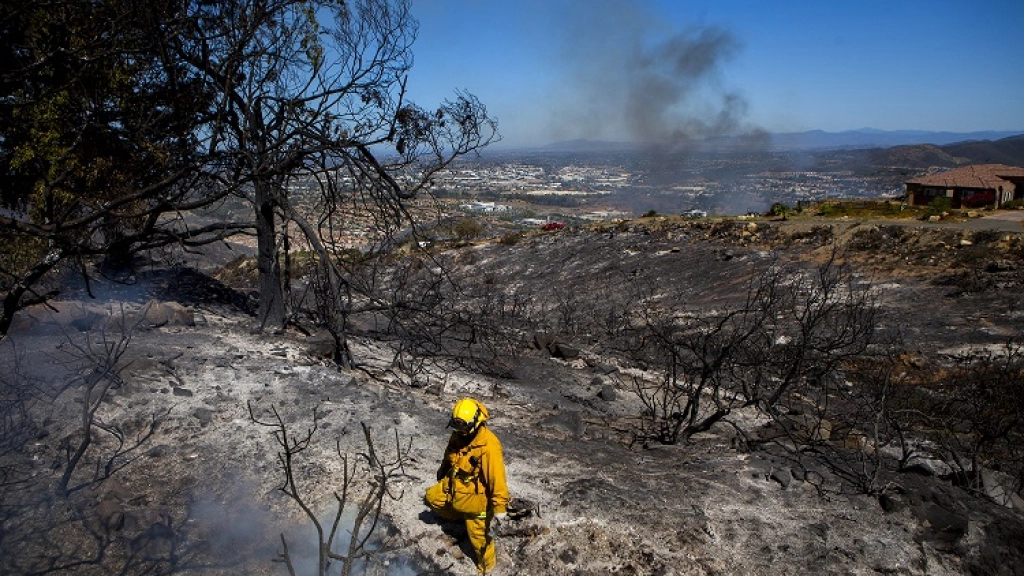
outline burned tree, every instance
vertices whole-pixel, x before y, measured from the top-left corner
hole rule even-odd
[[[167,412],[153,415],[136,430],[129,430],[126,426],[105,420],[100,413],[110,390],[124,386],[121,374],[125,367],[122,358],[131,342],[133,331],[138,328],[141,318],[133,321],[122,310],[119,316],[111,315],[106,327],[93,333],[87,333],[79,340],[68,337],[66,347],[69,366],[73,375],[66,384],[65,390],[79,394],[79,429],[75,438],[64,444],[66,462],[58,486],[58,492],[64,494],[104,481],[130,462],[133,454],[151,437]],[[93,469],[85,479],[74,485],[72,480],[100,432],[113,441],[113,446],[103,454],[97,455]]]
[[[487,145],[496,136],[494,123],[474,96],[459,92],[453,100],[427,110],[408,100],[405,87],[417,28],[406,0],[359,0],[355,2],[290,0],[279,2],[239,0],[197,6],[200,17],[191,33],[194,42],[181,45],[181,58],[220,89],[221,122],[217,127],[217,148],[225,160],[224,183],[242,194],[253,204],[258,243],[259,327],[274,330],[282,328],[288,317],[286,271],[281,262],[293,245],[314,251],[320,287],[329,295],[314,312],[338,342],[338,362],[348,364],[344,341],[355,290],[344,264],[353,247],[344,233],[355,225],[375,232],[364,252],[387,252],[395,232],[414,224],[405,204],[427,187],[433,174],[455,159]],[[286,223],[294,223],[299,237],[290,239]]]
[[[398,499],[392,492],[394,480],[402,475],[410,448],[409,443],[403,446],[396,430],[394,459],[385,460],[377,453],[370,428],[362,423],[366,451],[353,460],[342,452],[340,442],[336,443],[336,453],[342,464],[343,473],[340,488],[333,492],[336,506],[329,526],[324,525],[308,500],[308,495],[296,481],[296,459],[310,447],[318,430],[318,422],[316,410],[313,415],[313,425],[303,433],[295,435],[276,408],[271,406],[269,417],[259,418],[250,403],[249,408],[251,422],[270,429],[279,447],[277,457],[283,481],[279,490],[298,505],[315,529],[317,536],[317,576],[335,573],[332,563],[340,562],[340,574],[347,576],[356,568],[359,562],[381,551],[380,542],[373,542],[381,525],[383,504],[387,498]],[[287,539],[281,534],[282,550],[280,558],[292,576],[296,574]],[[346,532],[348,536],[344,551],[337,549]],[[348,517],[345,512],[354,504],[354,512]]]
[[[0,531],[0,544],[7,553],[0,557],[0,572],[24,574],[84,570],[125,573],[145,573],[174,562],[172,550],[149,554],[149,532],[122,533],[126,514],[114,496],[118,476],[132,476],[132,469],[170,410],[139,411],[116,417],[117,408],[110,400],[117,389],[133,384],[126,376],[129,349],[140,321],[122,311],[109,313],[101,327],[88,332],[64,331],[55,351],[32,350],[24,363],[18,357],[15,337],[4,340],[4,362],[13,361],[0,384],[0,515],[10,529]],[[168,515],[166,524],[153,528],[163,535],[161,542],[174,542]]]

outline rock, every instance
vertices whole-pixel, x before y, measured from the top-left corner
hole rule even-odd
[[[615,387],[611,385],[605,385],[598,393],[598,397],[603,400],[608,402],[613,401],[617,399],[617,391]]]
[[[769,477],[781,485],[783,489],[787,489],[792,481],[792,476],[789,469],[777,469],[772,471]]]
[[[211,423],[214,415],[213,411],[209,409],[200,407],[195,409],[192,413],[192,416],[198,420],[202,426],[206,426]]]
[[[952,473],[952,469],[945,463],[939,460],[920,457],[912,457],[903,468],[903,472],[915,473],[927,476],[944,476]]]
[[[809,440],[820,441],[827,441],[831,438],[832,426],[830,421],[811,414],[802,414],[794,417],[794,422],[798,429],[808,436]]]
[[[154,299],[148,302],[143,308],[142,313],[144,321],[152,327],[160,327],[169,325],[180,326],[195,326],[195,316],[193,311],[176,302],[160,302]]]
[[[987,272],[992,273],[1008,272],[1016,269],[1016,265],[1013,261],[1007,260],[996,260],[987,264],[985,268]]]
[[[904,508],[906,504],[902,498],[897,495],[887,493],[883,493],[878,498],[879,505],[885,512],[890,513],[898,512]]]
[[[15,315],[8,333],[13,333],[21,331],[27,331],[33,329],[37,323],[36,319],[29,315],[23,313]]]
[[[536,348],[538,349],[551,351],[555,343],[555,337],[548,333],[535,333],[533,337],[533,342]]]
[[[155,300],[150,300],[143,309],[143,320],[152,327],[160,327],[166,325],[170,320],[170,314],[168,309],[159,302]]]
[[[125,515],[123,506],[116,498],[106,498],[97,504],[95,510],[100,527],[105,533],[110,534],[119,530],[124,526],[125,520]]]
[[[106,312],[101,308],[86,306],[76,302],[62,302],[58,301],[40,305],[30,306],[17,315],[16,318],[22,317],[22,327],[29,328],[37,324],[52,325],[70,327],[83,332],[102,326],[107,316]]]
[[[867,455],[873,455],[875,451],[875,446],[872,440],[864,433],[858,430],[851,430],[843,440],[844,446],[848,449],[860,452]]]
[[[159,539],[175,537],[172,527],[172,516],[170,510],[164,507],[125,510],[124,514],[123,527],[124,532],[130,535],[140,535],[144,533],[150,538]]]
[[[556,357],[568,360],[572,360],[578,358],[581,353],[580,349],[563,343],[556,343],[554,346],[553,355]]]
[[[169,325],[192,327],[196,325],[195,315],[192,310],[177,302],[167,302],[164,305],[168,312]]]
[[[981,468],[981,474],[982,488],[986,496],[998,504],[1013,509],[1020,510],[1024,510],[1024,500],[1013,490],[1014,480],[1010,475],[985,468]]]

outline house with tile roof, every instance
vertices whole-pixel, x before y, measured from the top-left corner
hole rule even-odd
[[[1013,200],[1024,200],[1024,168],[999,164],[986,164],[965,166],[905,181],[908,203],[912,205],[928,205],[937,197],[943,196],[950,199],[953,208],[962,208],[1001,207],[1006,203]]]

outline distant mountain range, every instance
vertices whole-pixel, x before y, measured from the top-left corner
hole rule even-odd
[[[864,128],[865,129],[837,132],[829,132],[818,130],[799,132],[769,134],[772,148],[783,149],[822,149],[887,147],[905,145],[924,144],[943,145],[973,141],[987,141],[998,140],[1024,134],[1024,130],[1017,131],[942,132],[907,130],[887,131]]]
[[[960,141],[946,145],[924,144],[894,146],[886,148],[879,147],[863,150],[868,157],[871,164],[882,166],[900,166],[922,168],[937,166],[952,167],[968,164],[1004,164],[1024,167],[1024,134],[995,140],[980,140]]]
[[[689,145],[703,145],[712,147],[743,148],[749,146],[779,150],[822,150],[884,148],[897,146],[927,144],[940,146],[981,141],[993,141],[1024,135],[1024,131],[996,131],[952,132],[907,130],[887,131],[868,128],[838,132],[830,132],[819,130],[783,133],[764,133],[742,136],[725,136],[712,138],[702,141],[690,141]],[[623,142],[577,139],[553,143],[539,149],[551,152],[605,152],[649,149],[653,146]],[[665,144],[655,144],[653,148],[661,148]]]

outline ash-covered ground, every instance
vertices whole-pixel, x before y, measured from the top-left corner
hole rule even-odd
[[[536,334],[527,335],[499,377],[453,369],[428,372],[411,381],[391,368],[389,351],[367,336],[351,342],[361,368],[341,371],[323,358],[322,340],[292,331],[275,335],[254,333],[244,297],[204,275],[180,270],[141,275],[133,289],[92,287],[99,298],[73,298],[48,311],[33,310],[4,342],[5,381],[31,382],[46,409],[20,451],[7,451],[0,573],[139,574],[286,574],[277,559],[284,534],[300,573],[310,573],[315,541],[298,506],[280,493],[279,449],[270,430],[251,421],[277,412],[296,437],[318,424],[311,444],[293,463],[298,487],[317,514],[329,518],[343,474],[343,459],[366,451],[361,423],[370,426],[379,455],[408,447],[406,463],[385,501],[387,552],[373,559],[374,573],[468,575],[476,571],[458,527],[435,523],[421,502],[447,440],[447,412],[458,397],[476,395],[491,409],[490,426],[503,442],[511,494],[536,506],[532,516],[512,523],[498,540],[500,573],[531,575],[598,574],[1023,574],[1024,520],[1021,510],[1003,506],[927,474],[900,474],[884,498],[863,495],[822,470],[795,466],[787,454],[737,442],[737,428],[754,435],[768,420],[750,408],[681,445],[643,447],[630,441],[642,406],[632,390],[633,377],[653,368],[624,365],[597,341],[567,341],[561,354],[536,346]],[[818,225],[669,225],[653,219],[463,247],[439,257],[454,265],[455,275],[503,286],[532,286],[533,295],[570,291],[580,298],[608,298],[627,282],[641,276],[655,286],[686,285],[696,306],[723,307],[745,292],[752,276],[774,259],[812,263],[828,256],[828,238],[844,244],[845,256],[878,291],[884,322],[901,325],[923,361],[970,347],[996,346],[1024,335],[1024,265],[1019,258],[1019,235],[850,223],[825,229]],[[49,398],[45,393],[89,375],[87,330],[115,344],[123,338],[112,319],[133,318],[120,379],[97,411],[99,420],[121,434],[99,433],[71,486],[103,470],[102,455],[143,438],[138,448],[117,460],[108,480],[51,498],[75,442],[84,400],[78,385]]]

